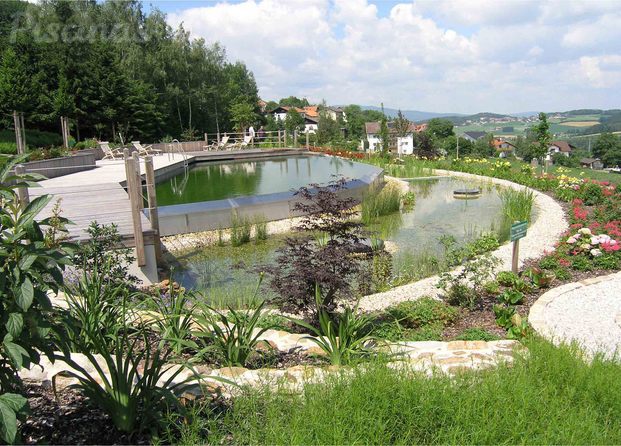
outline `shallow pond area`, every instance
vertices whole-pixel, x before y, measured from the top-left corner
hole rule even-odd
[[[414,180],[409,184],[417,199],[413,208],[379,218],[367,228],[388,242],[388,247],[396,250],[393,255],[394,270],[415,269],[413,276],[423,277],[434,272],[430,265],[435,259],[442,259],[443,249],[440,238],[445,235],[452,235],[459,244],[475,238],[486,231],[501,232],[501,201],[498,194],[498,187],[489,182],[476,182],[448,177],[440,177],[436,179]],[[276,251],[287,235],[269,235],[268,240],[257,244],[253,241],[240,247],[224,246],[215,246],[187,254],[178,258],[181,267],[175,272],[175,279],[187,288],[193,288],[205,292],[207,300],[216,305],[230,304],[238,305],[251,299],[259,278],[258,265],[271,263],[276,255]],[[462,188],[478,188],[482,191],[478,198],[465,200],[453,197],[453,191]],[[264,284],[261,294],[270,293]]]

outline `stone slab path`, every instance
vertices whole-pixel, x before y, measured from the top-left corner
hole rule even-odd
[[[420,373],[430,376],[437,372],[452,375],[469,370],[480,370],[497,366],[502,363],[510,364],[514,361],[515,355],[523,354],[526,350],[519,342],[511,340],[497,341],[407,342],[382,345],[375,347],[394,356],[387,366],[393,369]],[[170,364],[166,372],[158,382],[161,386],[174,373],[179,372],[171,383],[189,383],[178,395],[189,399],[203,394],[222,394],[226,396],[233,396],[241,390],[241,386],[260,387],[265,386],[284,387],[292,391],[301,391],[305,384],[322,382],[329,376],[342,373],[351,374],[354,370],[349,367],[299,365],[283,369],[268,368],[252,370],[241,367],[228,367],[212,369],[204,365],[194,365],[193,370],[178,364]],[[77,379],[63,374],[68,371],[83,375],[80,371],[73,369],[60,359],[52,363],[46,357],[42,357],[40,364],[20,371],[19,375],[24,381],[42,385],[50,385],[56,375],[56,388],[61,389],[77,383]],[[302,335],[292,334],[270,330],[264,336],[271,348],[282,351],[300,348],[307,354],[321,354],[316,347],[311,347],[312,342],[302,339]],[[72,353],[70,357],[102,386],[103,379],[97,372],[95,366],[84,354]],[[107,380],[110,380],[108,369],[104,360],[99,354],[93,356],[104,372]]]
[[[576,341],[590,355],[601,353],[610,358],[614,357],[616,353],[621,354],[621,272],[610,275],[587,279],[583,281],[564,285],[553,289],[542,295],[531,308],[529,316],[529,322],[537,332],[556,343]]]

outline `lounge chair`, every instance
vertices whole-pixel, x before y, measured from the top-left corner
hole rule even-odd
[[[230,138],[227,134],[227,136],[223,136],[220,142],[216,141],[209,145],[204,146],[205,149],[209,151],[214,150],[224,150],[227,146]]]
[[[145,156],[162,154],[162,150],[154,149],[153,150],[152,145],[142,146],[142,144],[138,141],[132,141],[131,143],[134,148],[138,151],[140,157],[141,156]]]
[[[103,160],[110,159],[114,160],[119,159],[123,159],[124,155],[122,151],[118,149],[113,149],[109,146],[109,142],[108,142],[103,141],[98,143],[99,146],[102,150],[104,154],[103,159],[102,157]]]
[[[250,136],[244,136],[243,140],[235,143],[231,145],[228,149],[229,150],[240,150],[248,147],[251,143],[253,139],[253,136],[248,135]]]

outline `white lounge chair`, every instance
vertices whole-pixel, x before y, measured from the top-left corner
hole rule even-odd
[[[138,151],[140,157],[141,156],[145,156],[162,154],[162,150],[154,149],[153,150],[152,145],[142,146],[140,142],[141,141],[132,141],[131,143],[134,148]]]
[[[248,147],[251,143],[253,139],[253,136],[249,135],[248,136],[244,136],[243,140],[235,143],[230,146],[229,150],[240,150]]]
[[[108,142],[103,141],[98,143],[99,147],[103,150],[104,155],[102,159],[104,160],[109,159],[115,160],[116,159],[122,159],[124,156],[122,151],[118,149],[113,149],[109,146],[109,142]]]
[[[223,150],[227,148],[228,142],[230,138],[230,136],[226,135],[228,136],[223,136],[220,142],[216,141],[215,141],[211,144],[203,147],[208,151],[215,150]]]

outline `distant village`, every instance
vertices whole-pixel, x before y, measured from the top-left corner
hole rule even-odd
[[[347,123],[347,114],[342,106],[310,105],[300,107],[280,105],[269,107],[268,103],[261,100],[259,104],[262,114],[267,118],[280,125],[284,124],[291,112],[299,114],[303,123],[299,127],[299,133],[316,134],[319,129],[321,115],[342,124]],[[391,151],[403,155],[410,155],[416,153],[416,135],[426,131],[429,123],[420,123],[408,122],[407,129],[397,129],[394,118],[386,122],[391,145]],[[508,158],[518,156],[515,137],[494,137],[491,133],[483,131],[466,131],[459,134],[458,140],[469,143],[475,144],[480,141],[487,140],[492,152],[500,158]],[[380,152],[382,144],[381,121],[364,122],[364,129],[357,148],[362,151],[373,153]],[[505,116],[501,117],[487,116],[481,116],[477,119],[468,119],[463,121],[464,125],[487,124],[500,124],[497,130],[513,131],[512,128],[501,127],[503,123],[513,123],[518,122],[531,126],[538,122],[538,116],[518,117]],[[550,162],[559,156],[570,157],[576,147],[567,141],[557,140],[550,143],[545,161]],[[580,158],[580,165],[585,168],[598,169],[604,168],[602,161],[596,158]],[[560,114],[549,115],[549,119],[562,118]],[[346,127],[342,127],[342,134],[346,136]]]

